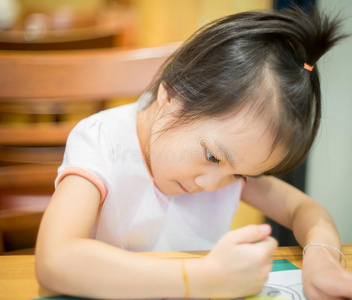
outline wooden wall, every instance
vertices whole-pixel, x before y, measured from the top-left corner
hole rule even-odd
[[[131,2],[131,6],[136,15],[137,25],[137,44],[143,46],[155,46],[166,43],[180,41],[187,39],[193,32],[203,25],[215,19],[229,14],[252,10],[263,10],[273,8],[273,0],[177,0],[136,0]]]

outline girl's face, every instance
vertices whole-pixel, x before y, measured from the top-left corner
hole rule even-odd
[[[163,132],[157,133],[169,125],[171,120],[167,117],[158,118],[151,127],[150,143],[147,151],[141,147],[147,159],[148,164],[157,186],[164,193],[170,195],[178,195],[184,193],[194,193],[202,191],[214,191],[244,177],[251,176],[257,176],[274,167],[280,162],[283,153],[280,149],[276,149],[271,153],[272,140],[265,131],[265,126],[264,122],[249,120],[245,113],[239,112],[233,118],[203,120],[191,125],[182,126]],[[177,109],[177,100],[173,99],[161,106],[161,114],[164,115]]]

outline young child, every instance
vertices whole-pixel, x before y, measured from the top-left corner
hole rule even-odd
[[[231,221],[240,199],[259,209],[266,215],[292,230],[301,246],[307,246],[303,263],[303,284],[308,299],[337,299],[352,298],[352,276],[340,264],[340,239],[331,216],[322,206],[295,188],[270,175],[287,172],[304,160],[314,140],[319,126],[321,101],[319,78],[316,61],[344,36],[337,33],[340,21],[312,14],[308,15],[297,8],[288,10],[263,12],[247,12],[225,17],[202,28],[170,58],[152,87],[136,103],[103,111],[80,122],[70,134],[64,158],[56,182],[56,190],[42,221],[36,251],[36,267],[38,280],[44,287],[61,293],[85,297],[114,299],[149,298],[234,298],[256,294],[261,290],[271,269],[272,257],[277,245],[267,224],[251,225],[228,233]],[[183,250],[212,250],[204,258],[182,260],[153,258],[135,253],[141,251],[179,251]]]

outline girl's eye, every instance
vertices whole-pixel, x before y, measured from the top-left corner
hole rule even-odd
[[[206,156],[208,161],[211,162],[216,163],[220,163],[220,159],[219,161],[208,149],[204,149],[206,150]]]
[[[247,181],[247,177],[242,175],[237,174],[233,174],[233,176],[237,179],[243,178],[246,183]]]

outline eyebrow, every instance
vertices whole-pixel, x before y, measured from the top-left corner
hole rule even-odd
[[[242,176],[253,178],[258,178],[264,175],[264,173],[262,173],[258,175],[244,175]]]
[[[218,141],[214,141],[214,143],[217,149],[220,150],[220,151],[225,159],[229,164],[232,168],[235,168],[234,161],[228,159],[230,151],[228,151],[228,150],[222,143]],[[256,178],[258,178],[264,175],[264,173],[260,173],[262,174],[254,175],[252,175],[236,174],[233,175],[241,175],[245,177]],[[235,153],[235,158],[237,155],[237,153]]]
[[[230,151],[221,143],[217,141],[214,140],[214,143],[217,149],[221,151],[218,152],[221,152],[222,155],[232,168],[234,168],[235,167],[234,162],[235,161],[231,160],[228,159]],[[235,152],[235,157],[237,156],[237,152]]]

